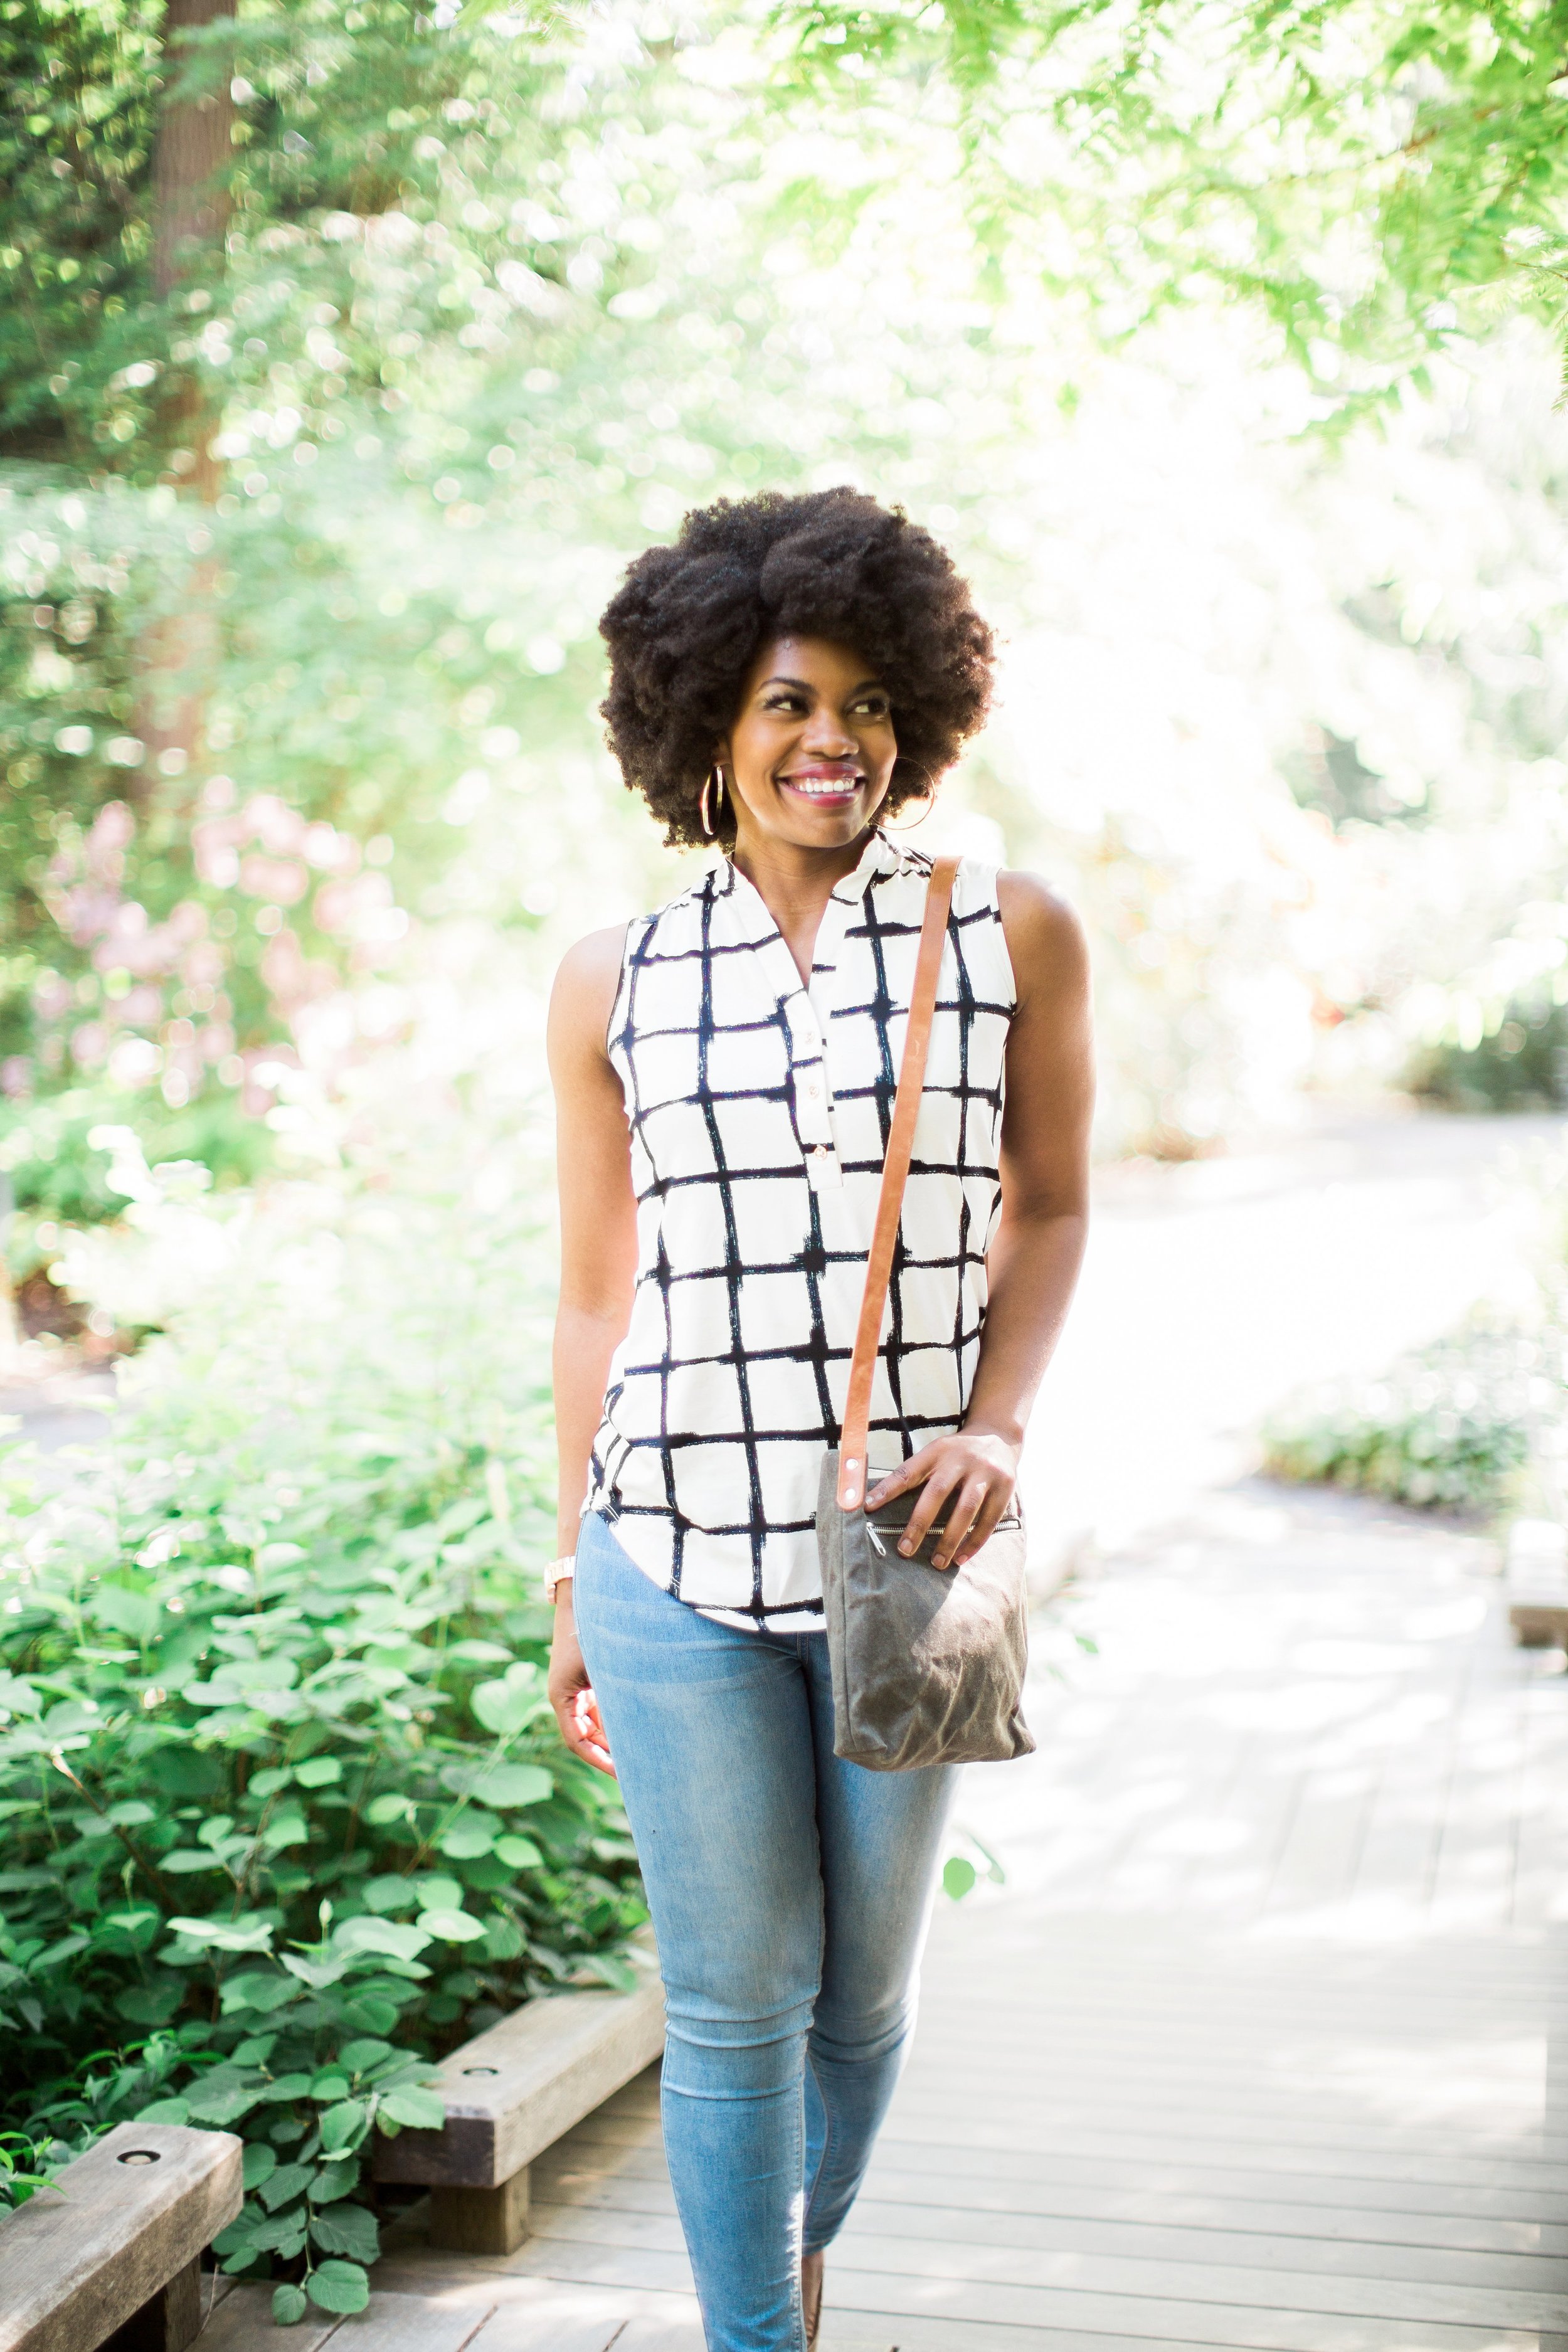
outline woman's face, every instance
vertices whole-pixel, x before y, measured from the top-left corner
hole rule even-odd
[[[851,843],[868,827],[889,791],[898,753],[888,693],[852,647],[823,638],[784,635],[766,645],[748,675],[738,714],[718,752],[734,805],[739,840],[760,835],[807,848],[838,848]]]

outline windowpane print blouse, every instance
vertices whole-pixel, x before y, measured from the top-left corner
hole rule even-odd
[[[607,1044],[628,1108],[639,1264],[629,1331],[616,1356],[594,1453],[587,1507],[605,1515],[631,1559],[667,1591],[721,1621],[774,1631],[813,1631],[823,1622],[814,1515],[822,1455],[837,1439],[902,1046],[931,859],[879,834],[831,896],[815,947],[809,989],[758,892],[727,860],[660,911],[630,923]],[[997,903],[995,869],[966,859],[960,866],[944,948],[930,1054],[871,1403],[870,1462],[886,1469],[962,1422],[973,1377],[986,1299],[985,1254],[998,1216],[1005,1046],[1016,994]]]

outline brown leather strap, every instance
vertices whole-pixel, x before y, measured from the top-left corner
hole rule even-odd
[[[950,856],[934,861],[929,881],[905,1040],[856,1339],[853,1349],[840,1446],[837,1500],[841,1509],[858,1508],[865,1492],[870,1404],[883,1309],[889,1287],[924,1076],[948,915],[959,861]]]

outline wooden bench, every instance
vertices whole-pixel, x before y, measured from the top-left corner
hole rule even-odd
[[[1510,1605],[1509,1619],[1518,1645],[1524,1648],[1568,1648],[1568,1602],[1542,1601],[1515,1601]]]
[[[589,1991],[537,1999],[451,2053],[434,2085],[447,2105],[447,2121],[441,2131],[402,2130],[395,2138],[376,2136],[374,2176],[380,2182],[424,2185],[431,2190],[430,2243],[450,2250],[480,2254],[510,2253],[528,2232],[529,2166],[534,2158],[659,2055],[664,2041],[663,1988],[650,1969],[649,1981],[629,1994]]]
[[[242,2145],[235,2135],[163,2125],[131,2123],[117,2126],[0,2226],[0,2352],[184,2352],[200,2330],[202,2252],[240,2210]]]

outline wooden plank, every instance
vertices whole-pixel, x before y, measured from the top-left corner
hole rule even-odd
[[[663,1991],[656,1978],[634,1993],[579,1992],[532,2001],[452,2053],[440,2069],[435,2086],[446,2103],[447,2120],[442,2132],[406,2130],[375,2141],[374,2173],[380,2181],[492,2189],[509,2179],[579,2119],[646,2067],[663,2047]]]
[[[332,2352],[469,2352],[497,2308],[493,2302],[479,2308],[449,2305],[439,2297],[373,2292],[367,2309],[342,2319],[331,2340]]]
[[[1426,2275],[1426,2266],[1440,2259],[1439,2275],[1447,2275],[1448,2262],[1482,2263],[1507,2257],[1568,2264],[1568,2225],[1321,2206],[1237,2202],[1233,2198],[1174,2193],[1162,2185],[1099,2190],[1071,2180],[1047,2185],[1012,2178],[970,2180],[948,2168],[924,2177],[900,2170],[883,2154],[878,2154],[854,2210],[857,2218],[873,2210],[936,2211],[963,2216],[963,2229],[975,2228],[975,2216],[1035,2223],[1205,2231],[1233,2236],[1238,2247],[1256,2237],[1281,2246],[1300,2240],[1311,2247],[1311,2260],[1355,2269],[1365,2262],[1362,2248],[1374,2249],[1375,2260],[1415,2266],[1411,2274]],[[554,2179],[535,2178],[540,2201],[629,2211],[673,2212],[673,2198],[662,2159],[651,2153],[635,2168],[622,2162],[594,2171],[576,2165]]]
[[[1351,2199],[1368,2210],[1552,2223],[1563,2214],[1562,2195],[1549,2187],[1500,2186],[1489,2179],[1462,2186],[1404,2179],[1396,2168],[1382,2179],[1347,2168],[1265,2174],[1248,2164],[1189,2158],[1184,2151],[1154,2158],[1146,2151],[1067,2154],[1019,2145],[1002,2128],[984,2138],[977,2130],[963,2140],[934,2141],[929,2132],[904,2128],[897,2105],[880,2137],[881,2160],[984,2180],[998,2177],[1121,2188],[1149,2185],[1163,2193],[1224,2196],[1247,2205],[1255,2201],[1339,2205]],[[590,2145],[633,2149],[647,2145],[642,2128],[596,2125],[590,2121],[582,2127]]]
[[[473,2342],[470,2352],[609,2352],[612,2346],[620,2352],[627,2322],[609,2305],[598,2317],[574,2317],[543,2318],[531,2307],[503,2304],[497,2307]]]
[[[912,2119],[973,2105],[978,2095],[992,2113],[1018,2116],[1068,2142],[1082,2126],[1133,2134],[1184,2132],[1194,2138],[1390,2153],[1430,2147],[1433,2128],[1441,2128],[1466,2159],[1486,2163],[1501,2157],[1512,2161],[1568,2166],[1568,2138],[1518,2126],[1515,2117],[1524,2094],[1505,2107],[1503,2090],[1490,2121],[1435,2107],[1399,2123],[1366,2123],[1358,2111],[1350,2087],[1336,2100],[1261,2093],[1247,2102],[1182,2095],[1179,2088],[1165,2095],[1142,2095],[1138,2084],[1090,2081],[1068,2092],[1036,2091],[1027,2077],[1011,2083],[979,2067],[929,2063],[912,2067],[900,2092],[901,2111]]]
[[[279,2332],[271,2316],[272,2286],[239,2282],[233,2284],[206,2323],[199,2339],[199,2352],[276,2352],[286,2344],[289,2352],[320,2352],[339,2325],[339,2316],[313,2311],[285,2335]]]
[[[1026,2248],[1036,2251],[1200,2265],[1211,2269],[1295,2271],[1346,2279],[1404,2280],[1481,2290],[1525,2289],[1540,2296],[1568,2297],[1568,2256],[1391,2243],[1382,2239],[1335,2240],[1232,2229],[1076,2216],[1036,2216],[1010,2211],[898,2201],[862,2194],[853,2211],[849,2238],[916,2239],[923,2242]]]
[[[886,2129],[897,2142],[912,2136],[944,2135],[952,2147],[1015,2146],[1019,2151],[1230,2168],[1254,2168],[1260,2179],[1276,2174],[1339,2176],[1352,2169],[1362,2180],[1465,2189],[1511,2186],[1527,2194],[1568,2196],[1568,2166],[1521,2155],[1489,2154],[1484,2157],[1336,2141],[1246,2141],[1237,2137],[1184,2136],[1157,2117],[1100,2128],[1080,2116],[1047,2119],[1022,2110],[1007,2116],[978,2113],[961,2099],[910,2098],[900,2103]]]
[[[1308,2309],[1205,2302],[977,2281],[971,2277],[921,2279],[861,2272],[840,2261],[834,2274],[835,2308],[847,2315],[873,2312],[901,2345],[903,2315],[986,2322],[999,2328],[1078,2328],[1088,2334],[1119,2333],[1156,2345],[1195,2343],[1246,2352],[1500,2352],[1504,2345],[1535,2352],[1535,2333],[1426,2321],[1376,2320]],[[540,2274],[611,2289],[674,2283],[679,2274],[673,2258],[658,2253],[560,2244],[540,2239],[531,2241],[516,2260]]]
[[[836,2261],[862,2273],[886,2273],[902,2281],[906,2292],[946,2282],[1043,2290],[1068,2287],[1089,2293],[1263,2307],[1277,2296],[1286,2304],[1343,2317],[1530,2329],[1568,2324],[1568,2296],[1518,2287],[1435,2283],[1423,2276],[1401,2279],[1360,2273],[1338,2274],[1266,2263],[1237,2266],[1198,2261],[1154,2260],[1127,2252],[1101,2254],[1079,2247],[1047,2249],[994,2239],[983,2243],[974,2231],[946,2239],[922,2216],[925,2225],[885,2236],[858,2222],[846,2234]],[[674,2217],[605,2214],[558,2208],[540,2217],[540,2235],[554,2242],[663,2260],[684,2252]]]
[[[118,2126],[60,2174],[58,2187],[38,2192],[4,2225],[5,2294],[0,2315],[0,2352],[91,2352],[190,2263],[240,2210],[241,2143],[235,2136],[176,2126],[126,2124]]]
[[[1310,2131],[1330,2124],[1354,2124],[1373,2094],[1379,2112],[1373,2129],[1391,2136],[1414,2130],[1426,2139],[1435,2125],[1484,2146],[1503,2138],[1532,2153],[1568,2158],[1568,2117],[1543,2115],[1547,2036],[1522,2034],[1507,2042],[1470,2042],[1450,2035],[1439,2067],[1426,2052],[1386,2051],[1374,2038],[1347,2035],[1344,2048],[1313,2053],[1311,2063],[1294,2051],[1234,2074],[1202,2049],[1164,2065],[1064,2056],[1033,2061],[1021,2053],[1011,2069],[1004,2054],[979,2044],[917,2053],[906,2078],[914,2091],[954,2082],[1005,2085],[1011,2101],[1034,2100],[1067,2107],[1089,2099],[1106,2112],[1210,2114],[1245,2129],[1286,2119]]]

